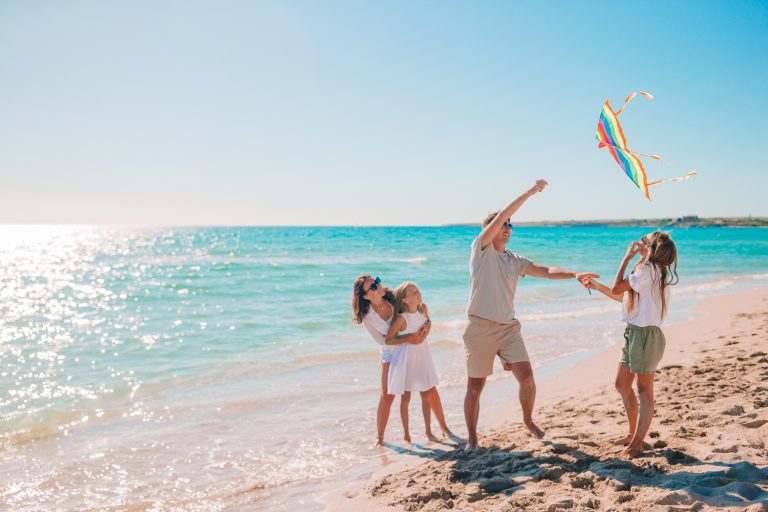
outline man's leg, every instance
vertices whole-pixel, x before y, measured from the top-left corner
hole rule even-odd
[[[544,433],[533,421],[532,416],[536,393],[536,387],[533,375],[532,367],[529,361],[512,363],[506,363],[503,365],[505,369],[511,371],[519,383],[519,398],[523,414],[524,423],[532,435],[537,438],[543,438]]]
[[[479,415],[480,396],[486,382],[486,378],[478,378],[468,377],[467,384],[467,389],[464,404],[464,411],[468,434],[468,440],[466,450],[473,450],[478,448],[477,427]]]
[[[629,425],[629,432],[627,436],[621,437],[612,441],[614,445],[628,445],[631,441],[636,431],[638,411],[638,404],[636,396],[632,386],[635,376],[630,370],[628,366],[619,363],[615,381],[615,386],[621,397],[624,405],[627,418]]]

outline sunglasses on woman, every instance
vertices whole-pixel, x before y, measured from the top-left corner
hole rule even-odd
[[[364,290],[364,294],[366,294],[371,291],[375,291],[378,290],[378,289],[381,284],[381,279],[377,276],[374,281],[367,290]]]

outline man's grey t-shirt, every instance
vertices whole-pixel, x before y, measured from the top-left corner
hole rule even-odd
[[[470,261],[470,293],[467,314],[505,324],[512,323],[515,318],[514,301],[518,278],[525,275],[525,271],[531,261],[524,257],[506,250],[502,253],[498,252],[491,243],[482,250],[482,233],[473,240]]]

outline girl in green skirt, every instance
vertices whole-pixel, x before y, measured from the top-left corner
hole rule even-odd
[[[676,246],[668,233],[657,231],[641,237],[639,241],[631,242],[620,265],[611,288],[593,280],[586,281],[586,286],[622,303],[622,320],[627,323],[624,335],[625,340],[615,382],[615,386],[622,398],[629,424],[629,434],[616,440],[614,444],[627,445],[618,457],[627,459],[641,455],[643,451],[643,441],[650,428],[654,407],[653,381],[656,370],[664,352],[666,342],[661,326],[670,304],[670,286],[678,283]],[[641,256],[629,275],[625,277],[627,267],[636,255]],[[632,387],[634,381],[638,390],[636,395]]]

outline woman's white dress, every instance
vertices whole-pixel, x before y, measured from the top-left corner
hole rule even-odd
[[[407,391],[419,392],[428,390],[438,385],[438,379],[427,341],[416,345],[408,343],[396,346],[392,353],[388,378],[388,393],[395,395],[400,395]],[[416,332],[426,321],[426,317],[420,312],[411,313],[405,312],[400,315],[406,320],[406,328],[397,335],[406,335]]]

